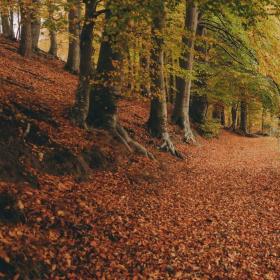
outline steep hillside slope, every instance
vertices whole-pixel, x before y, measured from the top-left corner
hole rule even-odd
[[[156,157],[155,161],[135,155],[131,155],[104,131],[87,132],[73,126],[67,118],[67,112],[73,103],[77,78],[63,71],[63,63],[41,55],[28,60],[17,55],[17,44],[0,38],[0,277],[6,279],[278,279],[280,272],[280,214],[280,174],[279,149],[275,138],[244,138],[224,131],[220,139],[209,140],[199,139],[200,146],[189,146],[181,144],[174,128],[175,142],[186,156],[186,160],[179,160],[157,150],[157,140],[150,138],[145,128],[148,112],[148,104],[142,101],[122,100],[119,107],[121,121],[131,135],[148,148]]]

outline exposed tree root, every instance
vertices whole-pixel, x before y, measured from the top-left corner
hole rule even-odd
[[[142,145],[135,141],[130,137],[125,129],[118,123],[115,125],[110,129],[112,133],[120,142],[124,144],[127,149],[132,153],[133,152],[143,155],[149,158],[154,160],[155,159],[153,155],[145,149]]]
[[[184,159],[184,157],[182,153],[181,153],[177,150],[176,149],[173,143],[170,138],[169,134],[166,132],[167,133],[163,133],[162,136],[163,144],[160,146],[160,150],[167,152],[168,152],[172,155],[182,159]]]
[[[196,140],[191,129],[189,127],[185,127],[184,130],[184,135],[183,140],[185,143],[192,144],[196,144]]]

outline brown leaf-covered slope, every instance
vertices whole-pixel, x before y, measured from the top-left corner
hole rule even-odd
[[[144,126],[148,111],[148,104],[140,101],[123,100],[120,104],[120,117],[123,124],[135,138],[155,154],[157,161],[152,161],[142,157],[129,155],[122,157],[113,169],[92,171],[90,180],[82,183],[69,176],[39,175],[40,189],[35,189],[26,184],[0,182],[0,191],[6,194],[6,202],[10,195],[15,200],[10,203],[18,214],[13,224],[0,217],[0,278],[9,279],[19,275],[28,279],[280,279],[280,162],[280,152],[275,138],[244,138],[224,131],[219,139],[207,141],[199,138],[200,145],[194,147],[180,144],[178,134],[174,140],[186,156],[186,160],[178,160],[155,149],[157,142],[149,137]],[[75,152],[104,140],[104,135],[99,137],[72,126],[64,114],[73,102],[77,78],[63,71],[62,62],[39,56],[27,61],[16,53],[16,44],[0,39],[0,99],[2,103],[15,102],[33,107],[48,108],[58,128],[43,120],[37,120],[38,125],[51,139]]]

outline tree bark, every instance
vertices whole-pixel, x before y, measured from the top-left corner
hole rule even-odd
[[[33,0],[33,10],[31,14],[31,18],[32,40],[32,47],[35,52],[38,48],[39,39],[40,35],[41,23],[41,19],[39,13],[39,4],[40,0]]]
[[[240,131],[245,134],[247,134],[247,119],[248,107],[246,101],[243,101],[242,99],[240,106]]]
[[[224,106],[222,106],[221,111],[221,125],[224,127],[226,125],[225,110]]]
[[[72,73],[76,74],[79,73],[80,59],[80,19],[81,15],[80,6],[80,2],[81,1],[77,0],[72,6],[69,11],[68,15],[69,29],[69,45],[67,61],[65,67],[65,69]],[[69,0],[67,1],[70,2]]]
[[[151,84],[151,91],[153,95],[151,102],[150,113],[149,118],[147,124],[149,130],[152,136],[160,138],[163,140],[163,144],[161,145],[161,149],[171,153],[173,155],[177,156],[181,156],[176,149],[171,140],[168,131],[167,126],[168,122],[167,115],[167,109],[166,92],[164,72],[164,52],[163,48],[164,46],[163,35],[165,23],[165,10],[164,3],[159,3],[154,12],[152,20],[152,44],[150,68]]]
[[[177,92],[176,97],[175,104],[172,116],[172,121],[183,129],[184,133],[184,141],[188,143],[195,142],[195,139],[190,126],[189,113],[190,100],[191,90],[191,86],[192,82],[190,78],[184,79],[186,78],[178,77],[176,79],[176,84]],[[198,11],[197,4],[193,1],[186,1],[186,11],[185,26],[186,32],[188,32],[190,37],[183,36],[182,41],[184,46],[181,57],[179,60],[180,67],[184,70],[193,71],[194,50],[195,36],[197,28],[198,22]]]
[[[207,94],[193,94],[192,96],[191,94],[190,109],[190,116],[193,121],[199,124],[203,124],[205,121],[206,113],[208,106],[208,101]],[[198,45],[196,43],[194,49],[202,55],[202,57],[198,59],[203,63],[207,62],[207,58],[208,48],[207,43],[201,45],[201,40]],[[207,72],[204,70],[200,70],[198,74],[199,76],[199,80],[195,82],[196,86],[200,89],[201,88],[206,88],[207,86]],[[197,31],[197,35],[200,36],[204,36],[208,33],[205,27],[199,24],[198,23]]]
[[[84,24],[82,28],[80,39],[80,56],[79,79],[79,83],[78,88],[76,92],[76,97],[74,106],[72,112],[72,119],[79,127],[87,128],[86,120],[88,116],[89,110],[90,81],[92,74],[92,61],[93,47],[92,43],[93,39],[93,31],[95,24],[95,17],[96,7],[98,0],[85,1],[85,17]]]
[[[27,57],[31,57],[32,53],[32,40],[31,21],[31,12],[29,8],[24,6],[25,5],[21,5],[21,35],[20,40],[19,53],[23,56]]]
[[[7,38],[14,39],[13,24],[13,20],[11,16],[12,15],[12,11],[9,12],[8,8],[3,8],[3,10],[1,12],[1,20],[2,26],[3,36]]]
[[[49,54],[50,54],[55,57],[57,57],[58,52],[57,35],[57,31],[55,30],[51,30],[49,31],[50,33],[49,32],[50,40],[50,45]]]
[[[231,110],[232,120],[231,129],[234,131],[236,131],[237,127],[237,118],[238,104],[236,103],[237,104],[233,104]]]
[[[14,29],[14,12],[11,8],[10,13],[10,37],[12,40],[16,40]]]
[[[120,51],[116,49],[114,44],[118,43],[118,33],[117,29],[113,32],[108,33],[106,23],[108,23],[111,18],[111,11],[107,10],[105,20],[105,28],[103,32],[102,40],[97,67],[95,74],[95,86],[91,89],[90,104],[90,108],[88,118],[88,123],[92,126],[105,129],[111,132],[111,134],[123,144],[125,145],[130,152],[135,152],[146,156],[153,159],[153,155],[148,152],[145,148],[131,138],[123,127],[119,124],[118,119],[117,100],[121,93],[122,83],[120,68],[123,57]]]
[[[147,51],[143,50],[144,46],[142,46],[142,50],[140,52],[140,68],[142,73],[141,78],[142,78],[140,86],[140,91],[142,96],[146,97],[150,97],[151,95],[151,91],[150,74],[149,76],[150,70],[150,55]]]

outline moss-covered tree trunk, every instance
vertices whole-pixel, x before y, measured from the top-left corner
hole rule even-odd
[[[189,113],[190,100],[191,90],[191,85],[192,83],[191,78],[177,77],[176,82],[177,93],[176,96],[175,104],[172,116],[172,121],[183,129],[184,135],[184,141],[188,143],[195,142],[195,139],[190,126]],[[193,71],[194,51],[195,36],[196,32],[198,23],[198,12],[197,3],[194,1],[186,1],[186,7],[185,29],[189,36],[183,36],[182,40],[183,42],[183,49],[181,57],[179,60],[180,67],[184,70]]]
[[[68,0],[69,4],[71,4],[71,6],[68,15],[68,21],[69,27],[68,25],[69,37],[69,44],[67,62],[66,61],[65,69],[72,73],[76,74],[79,72],[80,58],[80,19],[81,21],[80,1],[78,0],[73,3],[73,1]]]

